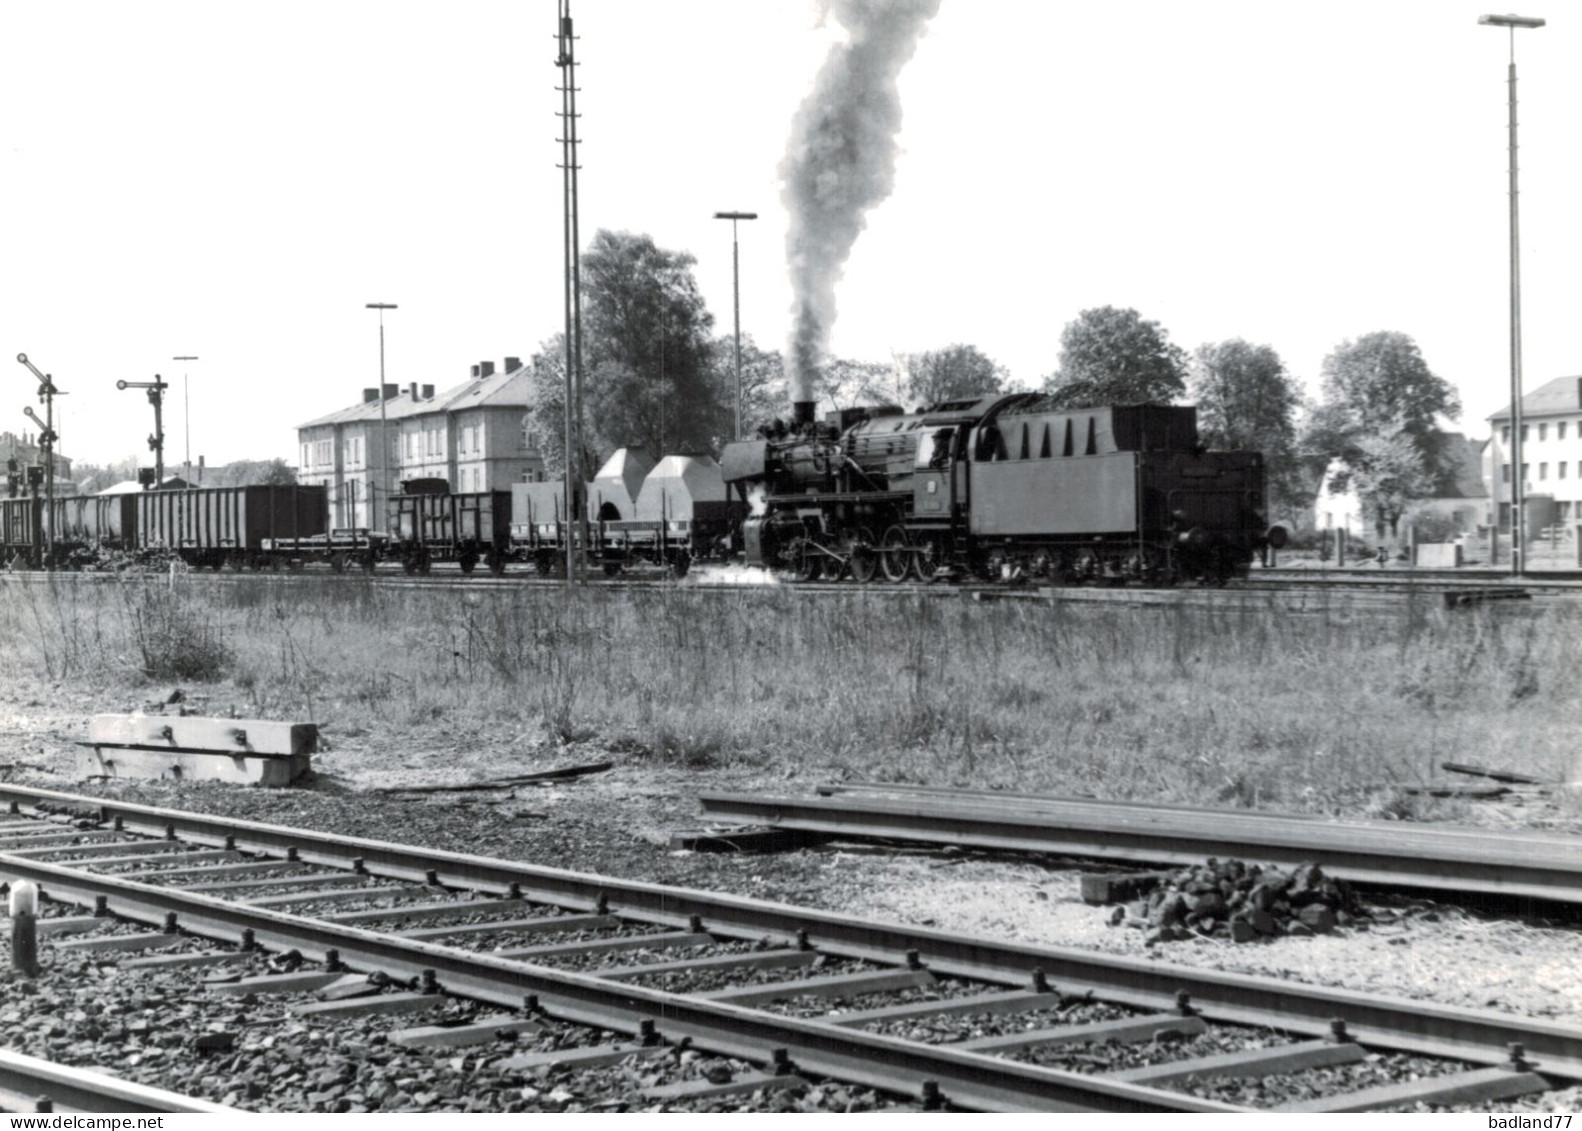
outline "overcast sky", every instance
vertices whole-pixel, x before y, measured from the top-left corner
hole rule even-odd
[[[388,380],[453,385],[479,360],[529,355],[562,324],[560,186],[553,0],[69,3],[0,4],[0,204],[0,352],[26,352],[64,388],[64,451],[97,462],[139,454],[153,421],[146,400],[114,382],[174,376],[167,462],[184,458],[181,373],[190,373],[192,458],[295,458],[295,425],[355,401],[378,380],[377,300],[401,305],[386,318]],[[1185,348],[1236,336],[1271,345],[1314,390],[1322,358],[1342,340],[1385,328],[1413,335],[1432,368],[1461,389],[1466,430],[1480,436],[1508,390],[1506,111],[1507,32],[1476,24],[1487,4],[1448,0],[1288,3],[945,1],[901,79],[904,119],[895,194],[870,215],[840,286],[834,351],[864,361],[967,341],[1032,385],[1056,367],[1060,329],[1086,307],[1133,306]],[[777,173],[791,119],[837,30],[806,0],[573,0],[579,38],[583,243],[600,227],[648,233],[663,247],[690,252],[719,333],[731,330],[731,229],[713,211],[758,211],[742,229],[742,329],[767,348],[784,347],[790,301]],[[1582,232],[1582,76],[1578,6],[1548,3],[1520,10],[1551,25],[1519,34],[1526,388],[1582,370],[1576,336]],[[33,379],[9,360],[0,430],[22,430]]]

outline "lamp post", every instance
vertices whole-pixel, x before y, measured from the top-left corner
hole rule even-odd
[[[1511,572],[1514,577],[1524,573],[1526,531],[1522,455],[1522,390],[1517,140],[1517,72],[1514,57],[1514,31],[1519,28],[1534,29],[1545,26],[1545,19],[1508,15],[1480,15],[1478,24],[1509,28],[1510,56],[1508,67],[1508,124],[1510,342],[1511,430],[1510,451],[1512,512],[1512,547]]]
[[[190,429],[190,402],[188,386],[188,379],[184,366],[183,379],[184,452],[184,478],[190,488],[192,483],[191,474]],[[197,355],[178,355],[171,358],[178,361],[189,362],[198,360]]]
[[[734,439],[742,439],[742,385],[739,283],[739,248],[737,236],[738,221],[755,220],[758,214],[750,212],[722,211],[714,214],[714,219],[723,219],[732,221],[733,239],[733,296],[734,318],[734,361],[735,379],[734,402]]]
[[[392,489],[388,478],[391,458],[390,447],[388,443],[385,372],[385,342],[383,324],[383,311],[398,309],[398,305],[391,303],[367,303],[365,308],[378,310],[379,314],[380,371],[379,398],[381,427],[380,432],[380,491],[387,499]],[[376,515],[380,513],[380,502],[375,492],[370,489],[369,506],[370,512],[368,525],[371,530],[378,529]]]

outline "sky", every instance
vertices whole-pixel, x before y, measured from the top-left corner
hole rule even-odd
[[[95,463],[146,455],[153,414],[141,392],[116,390],[116,380],[169,380],[167,464],[208,459],[296,457],[296,425],[352,403],[379,380],[378,319],[366,302],[398,303],[386,316],[386,381],[453,386],[479,361],[529,356],[563,325],[561,187],[554,0],[126,2],[0,4],[0,354],[27,353],[61,387],[63,453]],[[833,352],[863,361],[969,342],[1032,387],[1057,368],[1061,328],[1092,306],[1134,307],[1185,349],[1234,337],[1272,346],[1315,395],[1322,359],[1340,343],[1379,329],[1407,332],[1464,400],[1460,427],[1479,437],[1509,391],[1506,31],[1477,25],[1488,0],[1268,2],[945,0],[900,78],[903,119],[894,193],[871,211],[839,284]],[[805,0],[572,0],[578,40],[582,243],[600,228],[647,233],[663,248],[689,252],[718,333],[732,330],[731,228],[714,211],[757,211],[740,229],[742,332],[765,348],[784,348],[791,301],[778,173],[793,116],[840,27]],[[1550,24],[1518,34],[1525,388],[1582,371],[1575,331],[1581,247],[1582,4],[1547,1],[1519,9]],[[33,377],[13,360],[0,384],[0,431],[30,429]]]

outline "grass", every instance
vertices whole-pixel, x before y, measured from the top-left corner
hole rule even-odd
[[[210,587],[128,577],[99,584],[7,584],[0,588],[0,629],[13,644],[0,654],[0,676],[13,682],[38,673],[107,691],[145,682],[228,680],[251,714],[303,718],[391,738],[431,723],[480,740],[536,730],[556,743],[595,739],[631,757],[685,767],[764,767],[806,778],[840,776],[1190,802],[1392,813],[1404,806],[1396,788],[1433,779],[1442,760],[1485,763],[1558,778],[1582,778],[1573,741],[1582,707],[1568,674],[1582,669],[1582,618],[1564,609],[1536,616],[1505,607],[1444,613],[1425,596],[1406,616],[1292,615],[1257,597],[1211,609],[970,602],[863,592],[820,599],[772,587],[746,591],[569,592],[546,589],[408,592],[308,578],[285,584],[261,577]]]

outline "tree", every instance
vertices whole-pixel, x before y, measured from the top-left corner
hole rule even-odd
[[[942,349],[905,355],[900,360],[904,376],[903,388],[906,400],[915,405],[925,405],[972,396],[984,396],[1002,392],[1009,376],[1005,370],[972,345],[955,344]]]
[[[821,400],[826,399],[836,408],[896,404],[902,399],[902,375],[895,366],[883,363],[854,361],[849,359],[828,358],[818,372],[815,390]]]
[[[1363,504],[1394,534],[1401,514],[1412,500],[1437,493],[1455,467],[1444,451],[1443,436],[1436,425],[1439,415],[1454,419],[1460,412],[1459,400],[1449,383],[1433,374],[1410,335],[1383,330],[1341,344],[1322,362],[1322,402],[1313,414],[1304,437],[1304,446],[1314,453],[1343,461],[1344,468],[1333,480],[1334,490],[1354,485]]]
[[[1264,454],[1270,500],[1275,509],[1282,512],[1303,508],[1310,500],[1300,499],[1300,469],[1296,452],[1296,415],[1303,402],[1301,390],[1285,369],[1283,361],[1271,347],[1234,339],[1200,346],[1193,356],[1189,385],[1197,410],[1199,434],[1205,446],[1223,450],[1255,450]]]
[[[1436,434],[1436,417],[1457,418],[1461,405],[1450,383],[1432,373],[1413,339],[1404,333],[1382,330],[1339,345],[1324,361],[1321,369],[1323,406],[1333,411],[1332,419],[1353,436],[1374,432],[1387,423],[1417,439],[1426,451],[1428,438]]]
[[[650,236],[600,230],[581,257],[583,414],[585,456],[591,468],[617,447],[638,446],[654,454],[711,451],[731,429],[729,400],[722,400],[710,334],[713,322],[692,275],[694,256],[658,248]],[[545,343],[531,361],[535,376],[530,434],[563,437],[564,337],[558,336]],[[544,447],[548,469],[558,474],[562,460],[547,458],[564,443]]]
[[[1186,355],[1156,322],[1143,320],[1136,310],[1105,307],[1085,310],[1062,330],[1059,371],[1047,378],[1045,387],[1057,407],[1083,407],[1173,400],[1185,392]]]
[[[743,337],[741,347],[742,433],[750,437],[758,427],[788,413],[788,382],[784,373],[783,360],[779,352],[760,349],[750,335]],[[712,344],[712,365],[715,372],[721,400],[733,418],[735,391],[735,357],[734,336],[717,337]],[[722,441],[731,438],[727,432]]]
[[[1397,536],[1399,521],[1412,502],[1434,492],[1435,478],[1416,439],[1406,431],[1398,429],[1390,432],[1371,433],[1358,438],[1350,466],[1350,481],[1381,531],[1387,526],[1392,539]]]

